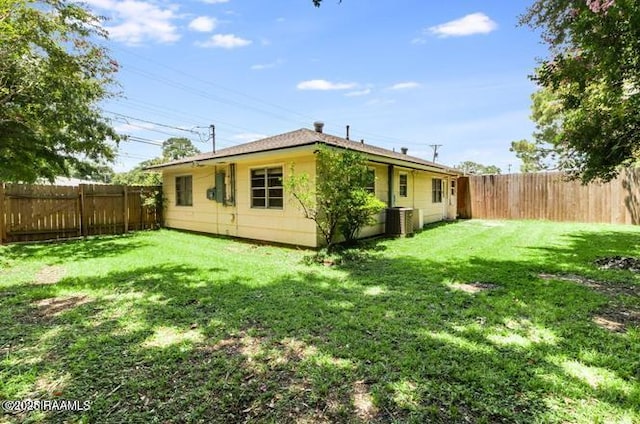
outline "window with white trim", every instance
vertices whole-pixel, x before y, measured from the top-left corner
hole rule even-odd
[[[184,176],[176,176],[175,181],[176,205],[179,206],[193,206],[192,187],[192,175],[186,175]]]
[[[367,185],[364,189],[369,193],[375,195],[375,182],[376,178],[375,173],[375,169],[368,169],[367,172]]]
[[[442,203],[443,189],[443,183],[442,179],[437,178],[433,178],[432,181],[432,203]]]
[[[283,209],[283,167],[271,167],[267,168],[251,169],[251,208],[279,209]]]
[[[408,195],[408,175],[403,173],[399,174],[399,196],[402,197],[407,197]]]

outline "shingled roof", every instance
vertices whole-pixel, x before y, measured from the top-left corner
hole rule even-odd
[[[209,160],[284,149],[316,144],[322,144],[349,149],[384,158],[392,159],[438,169],[448,173],[460,173],[457,170],[412,156],[367,144],[308,129],[303,128],[297,130],[269,137],[255,141],[235,146],[197,155],[158,165],[150,166],[145,169],[158,169],[188,163],[205,161]]]

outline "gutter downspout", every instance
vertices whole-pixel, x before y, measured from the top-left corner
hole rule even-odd
[[[388,165],[388,206],[389,208],[394,207],[394,166],[392,165]]]
[[[219,204],[216,200],[215,204],[216,212],[216,234],[218,235],[220,234],[219,227]],[[213,176],[214,185],[215,187],[217,171],[217,167],[218,166],[214,165],[214,169]],[[218,187],[216,187],[216,192],[218,189]]]

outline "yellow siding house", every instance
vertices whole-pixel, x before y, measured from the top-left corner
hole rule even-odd
[[[351,149],[365,154],[375,176],[373,192],[390,207],[405,207],[413,209],[413,227],[420,228],[426,223],[456,218],[456,179],[460,173],[450,168],[401,153],[346,139],[324,133],[322,123],[315,123],[315,130],[301,129],[256,141],[147,168],[162,172],[165,203],[165,227],[317,248],[323,242],[314,222],[304,217],[296,202],[284,189],[282,182],[288,175],[293,163],[297,173],[307,173],[313,181],[316,176],[316,159],[314,153],[320,144],[339,149]],[[376,224],[362,230],[361,238],[385,233],[386,213],[381,213]]]

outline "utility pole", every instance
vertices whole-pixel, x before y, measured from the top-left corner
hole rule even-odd
[[[215,127],[214,123],[213,125],[212,123],[210,126],[210,137],[212,141],[212,151],[215,155],[216,149],[215,128]]]
[[[433,151],[433,158],[432,162],[434,162],[435,163],[438,156],[438,148],[443,146],[440,144],[431,144],[430,146],[432,147]]]

